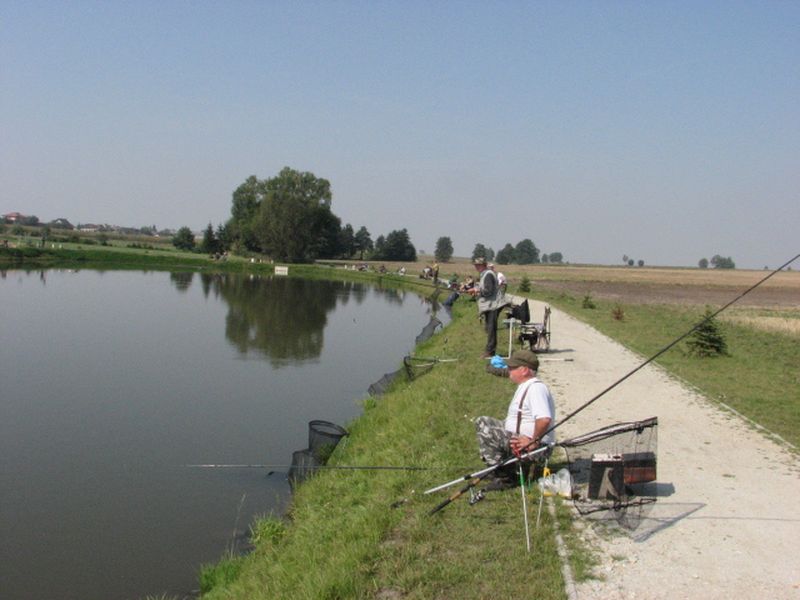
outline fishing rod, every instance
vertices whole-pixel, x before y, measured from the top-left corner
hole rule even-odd
[[[499,468],[514,464],[519,461],[526,461],[547,450],[556,446],[569,447],[586,444],[601,439],[605,437],[633,429],[637,430],[655,426],[657,422],[657,417],[653,417],[640,421],[619,423],[604,427],[598,430],[582,434],[560,442],[556,442],[543,446],[531,451],[521,452],[519,457],[513,456],[502,462],[482,469],[429,489],[422,493],[430,494],[462,482],[477,478],[482,478]]]
[[[414,471],[453,470],[465,468],[456,466],[450,467],[434,467],[379,465],[373,466],[351,465],[298,465],[276,464],[187,464],[183,467],[190,468],[219,469],[225,468],[244,469],[259,469],[286,470],[290,469],[299,470],[314,470],[319,469],[342,470],[403,470]]]
[[[431,489],[425,491],[424,494],[429,494],[451,486],[464,481],[468,481],[467,485],[463,488],[459,490],[432,509],[428,514],[432,515],[439,511],[478,484],[491,473],[498,469],[515,463],[519,461],[526,460],[532,458],[536,455],[551,449],[553,445],[546,445],[529,452],[521,453],[519,457],[515,456],[510,458],[503,462],[485,468],[476,472],[461,477]]]
[[[442,358],[434,356],[435,357],[430,357],[410,356],[407,357],[411,360],[429,361],[434,363],[439,362],[456,362],[460,359],[456,358]]]
[[[774,270],[716,311],[704,318],[685,333],[678,337],[625,375],[613,383],[562,419],[552,425],[539,436],[531,441],[522,451],[534,445],[542,438],[569,420],[592,404],[600,398],[672,348],[699,328],[758,287],[799,258],[800,254],[798,254]],[[519,459],[515,457],[505,462],[454,481],[430,490],[424,493],[429,493],[467,479],[471,481],[463,488],[438,505],[428,513],[434,514],[471,489],[490,473],[501,466],[512,463]]]
[[[532,440],[529,445],[531,445],[572,418],[600,398],[672,348],[702,326],[714,318],[733,304],[758,287],[777,273],[799,258],[799,253],[788,261],[773,271],[713,313],[704,318],[685,333],[674,340],[629,372],[562,419],[552,425],[536,440]]]

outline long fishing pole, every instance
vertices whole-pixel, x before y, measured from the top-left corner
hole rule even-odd
[[[187,464],[183,467],[190,468],[219,469],[224,468],[249,469],[270,469],[277,470],[282,469],[309,470],[323,469],[336,470],[403,470],[414,471],[437,470],[450,470],[463,469],[464,467],[452,466],[454,467],[432,467],[410,466],[396,466],[382,465],[372,466],[350,465],[307,465],[267,464]]]
[[[502,462],[484,468],[478,471],[465,475],[453,480],[424,491],[423,493],[427,495],[462,482],[483,478],[499,468],[515,464],[516,462],[530,459],[552,447],[552,445],[546,445],[531,451],[525,452],[518,457],[514,456]]]
[[[800,253],[792,258],[747,289],[732,300],[713,313],[707,316],[685,333],[680,336],[622,377],[562,419],[553,424],[538,437],[532,440],[523,450],[532,446],[543,437],[572,418],[600,398],[613,389],[687,337],[700,327],[762,284],[780,271],[788,266],[800,257]],[[505,462],[483,470],[469,476],[466,476],[425,492],[429,493],[468,479],[471,481],[463,488],[455,493],[431,510],[429,514],[434,514],[471,489],[492,471],[506,464],[510,464],[520,459],[514,457]]]
[[[482,469],[429,489],[422,493],[430,494],[465,481],[484,477],[499,468],[514,464],[519,461],[526,461],[547,450],[557,446],[568,447],[593,441],[603,437],[596,437],[617,431],[627,431],[631,423],[618,423],[595,431],[579,435],[563,441],[542,446],[534,450],[521,453],[519,457],[513,456],[502,462]],[[653,417],[648,419],[640,421],[634,423],[636,429],[654,426],[657,422],[657,418]]]
[[[409,356],[407,357],[411,360],[415,360],[426,361],[434,363],[439,362],[456,362],[460,359],[456,358],[449,358],[431,357]]]
[[[733,304],[758,287],[777,273],[799,258],[800,254],[797,255],[773,271],[729,302],[713,313],[704,318],[685,333],[678,337],[656,353],[622,377],[562,419],[552,425],[536,440],[532,440],[529,445],[531,445],[572,418],[590,405],[666,352],[676,345],[706,323],[714,318]]]

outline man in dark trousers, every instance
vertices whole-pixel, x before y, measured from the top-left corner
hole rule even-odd
[[[474,260],[474,266],[479,275],[479,285],[469,292],[477,298],[479,316],[484,319],[485,327],[487,334],[487,341],[485,349],[481,356],[486,359],[495,355],[497,341],[497,322],[500,311],[506,304],[505,295],[500,288],[496,274],[488,268],[486,258],[479,257]]]

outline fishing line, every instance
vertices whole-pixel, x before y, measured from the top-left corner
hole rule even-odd
[[[200,468],[211,469],[228,468],[251,469],[260,469],[287,470],[291,468],[298,470],[315,470],[319,469],[342,470],[406,470],[410,471],[443,470],[460,470],[466,468],[457,466],[447,467],[396,466],[381,465],[375,466],[347,465],[307,465],[265,464],[188,464],[183,466],[187,468]]]
[[[714,318],[726,309],[762,284],[777,273],[799,258],[800,258],[800,253],[773,271],[729,302],[713,313],[707,316],[685,333],[680,336],[622,377],[562,419],[543,432],[539,439],[569,420],[637,372],[652,362],[657,358],[666,352],[706,323]],[[532,440],[529,446],[536,442],[537,440]]]
[[[622,377],[613,383],[562,419],[553,424],[538,437],[530,442],[521,452],[524,452],[543,437],[575,416],[600,398],[656,359],[719,314],[799,258],[800,254],[798,254],[774,270],[716,311],[703,319],[690,329]],[[435,507],[428,514],[433,515],[476,485],[491,472],[502,466],[512,463],[519,459],[513,457],[503,463],[498,464],[459,479],[426,491],[426,494],[448,487],[460,481],[470,480],[468,484]]]

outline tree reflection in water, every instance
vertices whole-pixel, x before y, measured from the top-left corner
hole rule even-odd
[[[353,301],[360,305],[371,291],[391,303],[402,305],[406,298],[407,291],[393,287],[382,287],[379,280],[375,287],[359,282],[314,280],[297,278],[217,273],[199,273],[200,281],[204,295],[222,299],[229,305],[226,320],[226,337],[243,356],[253,351],[262,354],[276,367],[319,358],[323,348],[325,328],[329,312],[336,307],[337,301],[343,304]],[[195,273],[170,273],[171,280],[179,291],[187,291]],[[435,316],[439,304],[432,298],[420,298],[421,302],[429,305],[427,312]]]

